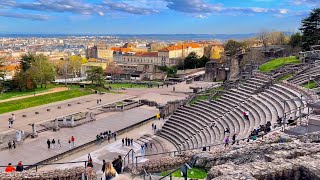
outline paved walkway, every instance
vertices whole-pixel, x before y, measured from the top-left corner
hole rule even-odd
[[[99,133],[107,130],[116,131],[137,123],[143,120],[152,117],[159,111],[152,107],[145,106],[141,106],[124,112],[119,112],[107,113],[105,117],[99,117],[96,121],[73,128],[64,128],[57,132],[49,131],[40,133],[38,138],[34,139],[30,139],[26,140],[23,144],[17,146],[17,148],[13,150],[8,150],[0,151],[0,164],[5,165],[10,162],[14,163],[14,164],[21,160],[26,164],[33,164],[56,155],[69,150],[68,140],[72,135],[75,136],[76,141],[76,146],[89,142],[95,139],[96,135]],[[46,143],[47,139],[52,140],[53,137],[56,141],[60,139],[62,145],[62,149],[48,149]]]
[[[45,105],[30,108],[17,111],[14,112],[16,119],[13,126],[13,130],[23,130],[27,132],[32,132],[31,124],[38,122],[65,115],[73,113],[87,110],[87,108],[91,108],[98,105],[107,104],[128,98],[133,98],[133,96],[122,94],[113,94],[107,93],[102,95],[98,94],[89,95],[71,99],[60,102],[57,102]],[[11,113],[6,113],[1,115],[0,116],[0,131],[2,132],[10,130],[8,127],[8,120],[11,116]],[[97,105],[97,99],[101,99],[102,103]],[[22,117],[22,115],[27,115],[27,117]],[[60,105],[61,109],[57,109]],[[46,111],[49,107],[50,111]],[[35,112],[39,112],[39,114],[35,114]],[[72,106],[68,106],[69,103]]]
[[[37,93],[28,95],[15,97],[7,99],[1,100],[0,99],[0,103],[2,102],[6,102],[16,100],[22,99],[26,98],[31,97],[42,95],[54,93],[68,90],[68,88],[66,87],[57,87],[55,88],[49,89],[48,91]]]
[[[65,162],[70,162],[83,161],[87,160],[88,153],[90,153],[94,163],[94,167],[98,174],[102,174],[101,170],[102,166],[102,160],[106,160],[108,162],[112,162],[114,158],[120,155],[123,157],[127,154],[130,149],[134,149],[134,150],[138,155],[140,152],[140,145],[134,143],[134,146],[122,146],[121,139],[126,137],[133,138],[134,140],[139,138],[145,134],[154,134],[150,124],[154,123],[159,127],[161,127],[164,121],[162,120],[153,120],[146,124],[130,131],[124,134],[119,136],[118,141],[110,143],[105,142],[103,143],[74,154],[69,157],[64,158],[56,162],[58,163]],[[84,165],[82,162],[77,164],[72,164],[58,165],[46,166],[40,169],[42,171],[57,168],[61,169],[66,168],[75,167]],[[139,158],[139,162],[147,160],[145,159]]]

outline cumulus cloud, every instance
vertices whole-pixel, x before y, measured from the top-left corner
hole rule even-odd
[[[0,12],[0,16],[5,17],[18,18],[23,19],[34,20],[38,20],[42,21],[49,20],[50,18],[50,16],[37,14],[25,14],[9,12]]]

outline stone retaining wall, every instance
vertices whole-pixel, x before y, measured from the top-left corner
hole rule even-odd
[[[41,180],[58,180],[56,179],[63,180],[71,179],[74,180],[82,180],[84,176],[88,178],[88,180],[93,180],[97,179],[96,174],[96,173],[93,169],[89,168],[86,169],[82,167],[75,167],[77,168],[63,169],[64,170],[57,169],[55,170],[38,172],[32,171],[15,172],[11,173],[0,173],[0,179],[3,180],[20,180],[24,179]]]

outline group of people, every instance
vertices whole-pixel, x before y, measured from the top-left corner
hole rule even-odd
[[[11,116],[8,120],[8,127],[11,128],[13,127],[13,123],[15,122],[16,118],[15,119],[15,114],[11,114]]]
[[[233,146],[235,143],[239,144],[239,140],[237,140],[237,134],[233,134],[231,143],[232,143]],[[228,135],[225,139],[225,143],[224,141],[225,145],[225,147],[228,147],[230,143],[230,140]]]
[[[130,138],[125,137],[127,138],[122,138],[122,146],[133,146],[133,140],[134,139]]]
[[[117,139],[117,132],[111,132],[111,130],[108,130],[104,132],[99,133],[101,134],[96,135],[96,138],[97,142],[102,142],[103,140],[107,140],[109,143],[112,137],[113,138],[115,142]]]
[[[121,174],[122,170],[123,162],[121,155],[120,155],[111,162],[113,163],[107,162],[104,159],[103,162],[102,169],[101,169],[103,173],[102,178],[102,180],[109,180],[115,177],[119,174]],[[90,159],[87,161],[91,160],[92,163],[92,160],[90,156]],[[88,165],[90,168],[89,164]]]
[[[103,101],[101,99],[97,99],[97,104],[99,104]]]
[[[16,149],[16,144],[15,140],[10,141],[12,140],[10,140],[8,143],[8,146],[9,150]]]
[[[150,141],[149,145],[147,142],[145,144],[141,145],[141,154],[144,154],[145,152],[148,148],[152,149],[153,145]]]
[[[9,173],[17,171],[18,172],[22,172],[24,169],[24,165],[23,167],[22,161],[19,161],[19,162],[16,167],[12,166],[13,165],[11,163],[9,163],[7,167],[6,165],[5,172]]]
[[[56,149],[56,148],[60,149],[62,147],[61,144],[60,140],[58,138],[57,142],[55,139],[52,139],[51,142],[49,138],[47,141],[47,145],[48,149]],[[75,147],[75,138],[76,137],[72,136],[71,137],[68,141],[69,147],[70,149],[74,147]],[[56,145],[57,143],[57,147]]]

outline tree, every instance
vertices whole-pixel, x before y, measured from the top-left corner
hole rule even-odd
[[[267,32],[261,32],[260,34],[259,32],[258,38],[262,44],[265,50],[266,50],[266,49],[269,44],[270,38],[270,34]]]
[[[29,54],[31,53],[22,55],[20,62],[21,68],[22,71],[25,72],[31,67],[31,65],[35,58],[35,55],[33,54]]]
[[[4,83],[5,81],[5,72],[4,65],[5,67],[4,62],[4,58],[0,57],[0,93],[2,93],[4,91],[5,87]]]
[[[99,66],[100,67],[93,67],[86,72],[87,74],[87,79],[91,81],[93,85],[95,83],[93,82],[97,82],[95,84],[100,86],[103,85],[103,81],[104,81],[103,77],[104,73],[103,68]]]
[[[35,55],[33,54],[25,54],[21,56],[20,65],[20,69],[16,71],[16,74],[14,75],[13,82],[14,87],[18,89],[20,91],[30,90],[34,90],[36,87],[35,83],[30,77],[30,72],[28,72],[28,71],[32,65],[35,59]]]
[[[89,61],[85,58],[80,57],[82,56],[77,56],[73,55],[75,56],[70,56],[68,60],[69,61],[71,61],[67,63],[69,63],[69,67],[74,77],[79,76],[80,76],[81,69],[81,65],[86,63]]]
[[[49,62],[48,57],[47,57],[42,54],[38,55],[36,55],[34,60],[31,66],[28,70],[28,72],[30,75],[32,80],[38,84],[40,84],[42,89],[44,84],[46,89],[46,84],[51,81],[54,80],[55,74],[55,70],[53,65]]]
[[[298,32],[296,33],[291,35],[289,43],[290,46],[294,48],[297,47],[302,47],[302,37],[300,33]]]
[[[320,8],[319,8],[312,10],[308,17],[302,20],[302,25],[300,29],[303,35],[302,38],[302,46],[304,50],[310,50],[310,46],[315,45],[319,45],[320,41]]]
[[[202,56],[199,60],[198,63],[199,61],[198,66],[199,67],[205,67],[206,63],[211,60],[206,56]]]
[[[244,43],[237,41],[233,40],[229,40],[226,44],[225,47],[225,51],[229,56],[233,56],[237,54],[239,52],[244,48]]]
[[[199,57],[195,52],[192,52],[185,58],[184,63],[184,68],[186,69],[190,69],[197,68]]]

